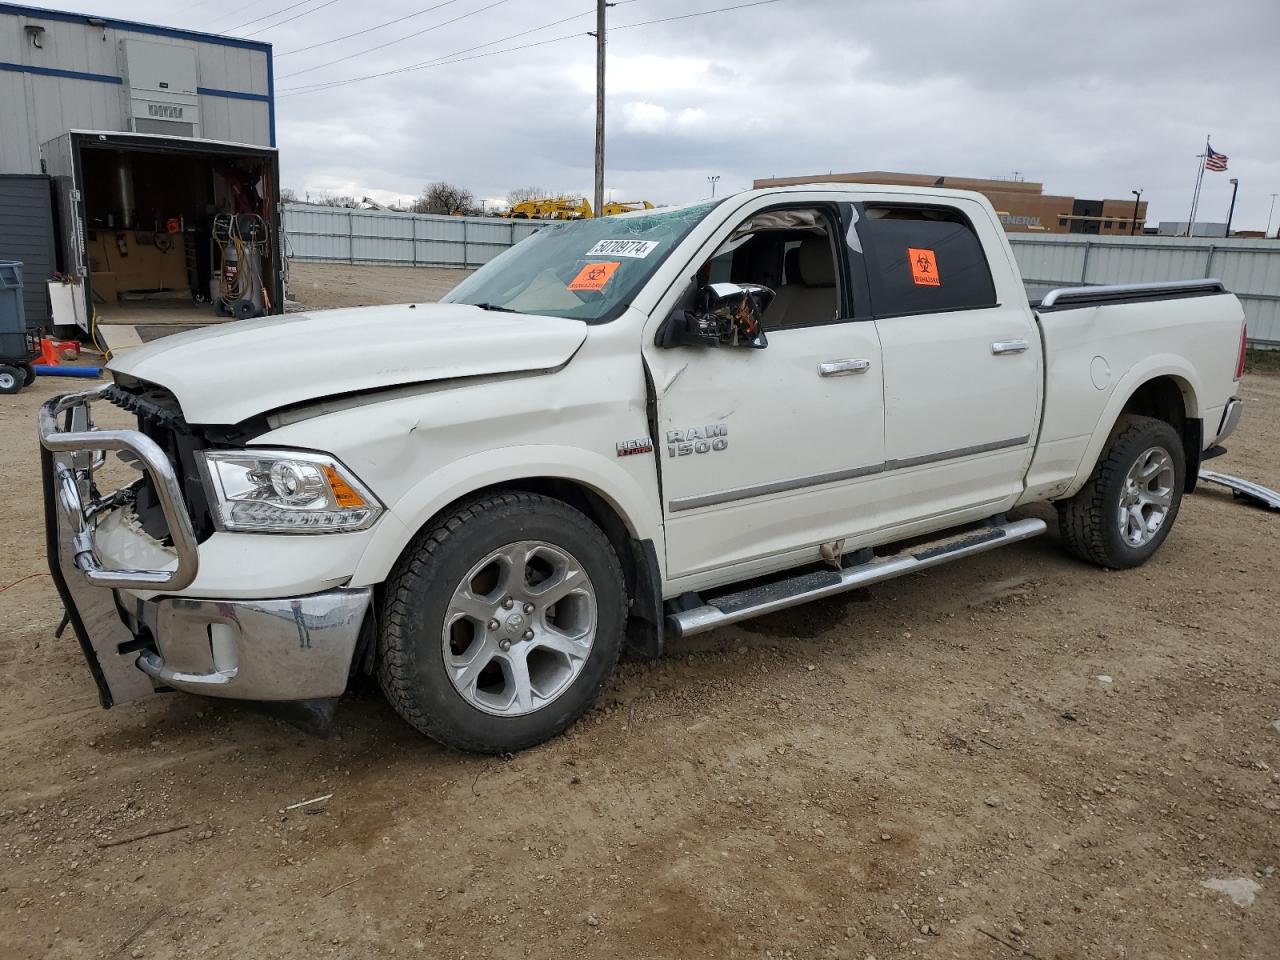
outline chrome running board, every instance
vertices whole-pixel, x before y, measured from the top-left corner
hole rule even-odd
[[[668,614],[666,624],[671,638],[687,637],[757,616],[782,610],[824,597],[870,585],[1037,536],[1046,530],[1046,522],[1032,518],[1003,523],[910,548],[907,552],[880,558],[839,570],[821,570],[795,575],[782,580],[710,597],[697,607]]]
[[[1204,469],[1199,470],[1199,480],[1220,484],[1232,490],[1234,497],[1248,500],[1272,510],[1280,510],[1280,492],[1241,478]]]

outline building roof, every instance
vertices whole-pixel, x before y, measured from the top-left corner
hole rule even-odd
[[[85,14],[0,2],[0,13],[36,19],[102,26],[119,31],[180,39],[189,41],[258,50],[270,53],[272,44],[218,34],[201,32],[124,20],[92,14]]]

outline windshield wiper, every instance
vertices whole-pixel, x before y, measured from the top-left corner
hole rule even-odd
[[[486,303],[473,304],[478,308],[488,311],[512,313],[518,314],[523,312],[511,308],[486,302]]]

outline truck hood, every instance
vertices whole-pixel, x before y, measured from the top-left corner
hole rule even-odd
[[[462,304],[404,304],[291,314],[222,324],[157,340],[116,357],[107,365],[110,371],[162,386],[174,393],[188,423],[232,424],[271,410],[327,397],[437,380],[552,369],[568,361],[587,336],[586,323],[570,319],[493,312]]]

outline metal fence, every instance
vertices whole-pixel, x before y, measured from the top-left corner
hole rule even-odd
[[[1157,237],[1085,237],[1077,235],[1036,235],[1010,234],[1009,239],[1025,281],[1029,284],[1070,285],[1132,283],[1217,277],[1240,298],[1247,319],[1250,344],[1280,348],[1280,241],[1257,239],[1224,239]]]
[[[479,267],[519,240],[535,232],[543,222],[489,217],[459,217],[313,206],[306,204],[283,204],[287,255],[294,260],[413,266]]]
[[[1271,240],[1011,234],[1008,238],[1027,284],[1070,285],[1149,282],[1218,277],[1243,301],[1251,344],[1280,347],[1280,242]],[[513,244],[536,231],[543,222],[487,217],[456,217],[284,204],[284,223],[289,257],[299,260],[395,265],[477,267]]]

